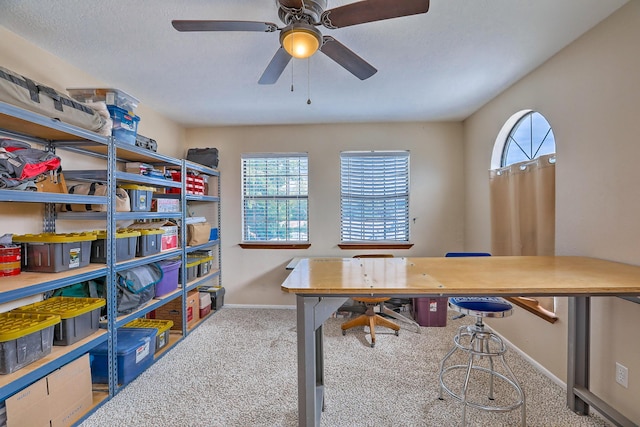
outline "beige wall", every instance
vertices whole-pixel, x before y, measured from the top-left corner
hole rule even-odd
[[[640,154],[639,134],[640,68],[640,2],[635,1],[628,4],[470,117],[464,123],[466,181],[465,186],[465,246],[468,251],[484,249],[490,246],[488,173],[491,152],[497,133],[512,113],[527,108],[540,111],[552,124],[557,144],[557,187],[556,252],[561,255],[586,255],[640,265],[640,222],[637,217],[640,210],[640,168],[637,164]],[[594,298],[592,321],[592,390],[636,422],[640,423],[640,343],[636,326],[640,323],[640,305],[613,298]],[[566,324],[567,300],[560,297],[558,310],[561,320],[553,326],[521,311],[509,320],[492,322],[492,326],[561,379],[566,380]],[[629,388],[625,389],[613,381],[616,360],[629,368]]]
[[[294,304],[294,297],[281,292],[280,285],[286,276],[285,266],[295,256],[351,256],[362,251],[341,250],[336,246],[339,242],[340,206],[339,173],[339,152],[345,150],[411,150],[410,166],[411,193],[410,208],[412,250],[394,251],[397,256],[409,255],[438,256],[449,250],[460,250],[463,244],[462,226],[463,216],[463,179],[460,166],[462,162],[462,128],[460,123],[396,123],[392,124],[358,124],[279,126],[225,127],[188,130],[187,136],[191,147],[215,146],[220,150],[220,169],[222,186],[222,239],[223,283],[227,290],[225,303],[275,305]],[[241,154],[253,152],[307,152],[309,156],[309,210],[311,247],[306,250],[265,250],[240,248],[242,219],[241,202]]]

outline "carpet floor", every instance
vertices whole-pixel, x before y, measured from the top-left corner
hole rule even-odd
[[[156,427],[179,426],[200,427],[297,426],[296,310],[225,307],[202,324],[158,361],[83,422],[80,427]],[[438,376],[439,362],[452,346],[452,338],[460,325],[471,323],[471,318],[452,320],[450,314],[447,327],[421,328],[421,334],[402,329],[397,337],[390,329],[376,328],[376,347],[369,347],[370,337],[363,328],[351,329],[344,337],[339,326],[345,319],[331,318],[325,324],[325,364],[326,408],[322,415],[322,426],[395,426],[453,426],[461,424],[461,406],[450,397],[438,400]],[[595,416],[578,416],[567,408],[565,391],[535,369],[514,351],[509,351],[507,360],[526,393],[527,426],[607,426],[606,422]],[[469,426],[520,426],[520,412],[491,413],[470,409],[468,413]],[[504,398],[503,387],[496,382],[496,398]]]

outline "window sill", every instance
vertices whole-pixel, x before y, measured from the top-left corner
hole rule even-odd
[[[382,242],[360,242],[356,243],[342,243],[338,244],[338,248],[345,250],[359,250],[382,249],[409,249],[414,245],[411,243],[404,243]]]
[[[244,249],[307,249],[312,245],[309,243],[281,243],[259,242],[244,242],[239,244],[240,247]]]

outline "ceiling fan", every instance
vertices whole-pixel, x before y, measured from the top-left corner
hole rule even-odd
[[[260,78],[258,84],[274,84],[287,66],[292,57],[307,58],[319,50],[362,81],[375,74],[377,70],[363,59],[331,36],[323,35],[316,27],[321,25],[329,29],[335,29],[370,22],[424,13],[429,10],[429,0],[365,0],[326,10],[327,0],[276,0],[280,20],[284,23],[284,28],[270,22],[217,20],[172,20],[172,26],[180,32],[203,31],[237,31],[270,32],[280,31],[280,46]]]

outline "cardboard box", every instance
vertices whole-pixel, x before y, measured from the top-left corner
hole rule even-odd
[[[6,400],[7,427],[37,426],[50,427],[63,427],[70,426],[89,410],[93,404],[89,355],[86,354],[46,376]]]
[[[152,311],[149,313],[148,318],[153,319],[173,320],[172,330],[182,330],[183,321],[182,298],[177,298]],[[197,289],[191,291],[187,294],[186,309],[187,328],[190,329],[199,319],[199,293]]]

